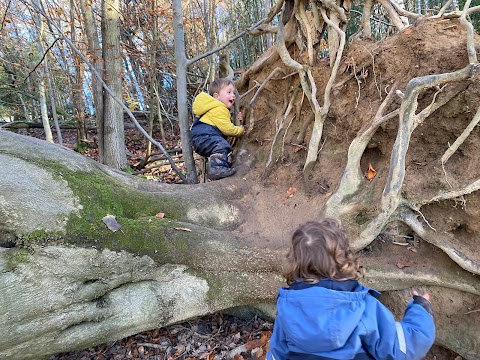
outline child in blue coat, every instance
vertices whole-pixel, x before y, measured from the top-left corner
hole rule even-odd
[[[435,337],[435,327],[428,293],[421,296],[414,292],[413,299],[408,303],[402,322],[396,322],[391,312],[377,300],[379,293],[360,284],[358,280],[363,277],[363,268],[359,265],[358,260],[351,252],[346,234],[335,220],[325,219],[320,222],[308,222],[294,232],[290,249],[287,255],[287,266],[284,276],[289,287],[280,289],[277,301],[277,314],[266,360],[288,360],[374,359],[407,360],[423,359],[433,344]]]

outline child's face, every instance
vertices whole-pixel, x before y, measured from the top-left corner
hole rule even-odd
[[[235,87],[231,84],[222,88],[219,93],[214,93],[213,96],[216,99],[224,103],[229,110],[233,105],[235,101]]]

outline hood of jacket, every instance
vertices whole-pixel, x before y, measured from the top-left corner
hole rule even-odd
[[[212,96],[204,92],[200,92],[195,98],[192,107],[193,112],[197,117],[201,117],[209,111],[216,108],[224,108],[228,113],[228,110],[225,105],[222,101],[216,99]]]
[[[341,281],[323,279],[318,283],[313,285],[302,282],[296,282],[289,287],[280,289],[277,304],[278,315],[276,321],[280,321],[291,351],[303,353],[327,353],[343,348],[358,326],[366,307],[365,297],[372,295],[376,297],[380,294],[374,290],[365,287],[353,280]],[[319,334],[323,335],[319,339]]]
[[[202,92],[195,97],[192,107],[193,112],[199,119],[203,123],[217,127],[224,136],[232,136],[237,137],[243,135],[244,131],[243,127],[234,125],[231,121],[231,117],[230,112],[224,103],[218,100],[206,93]]]

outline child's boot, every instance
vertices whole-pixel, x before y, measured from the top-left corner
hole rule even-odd
[[[230,167],[226,154],[215,153],[217,154],[211,154],[210,159],[208,177],[211,180],[217,180],[223,178],[228,177],[235,174],[236,170]]]

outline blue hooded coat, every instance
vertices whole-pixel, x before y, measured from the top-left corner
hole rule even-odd
[[[416,296],[408,303],[402,322],[396,322],[391,312],[375,298],[380,295],[377,291],[364,287],[355,280],[337,281],[322,278],[316,285],[299,281],[294,283],[288,288],[280,288],[277,302],[278,314],[274,324],[274,329],[270,342],[270,350],[267,354],[267,360],[288,360],[352,359],[413,360],[423,358],[433,344],[435,337],[435,327],[430,303],[421,296]]]

